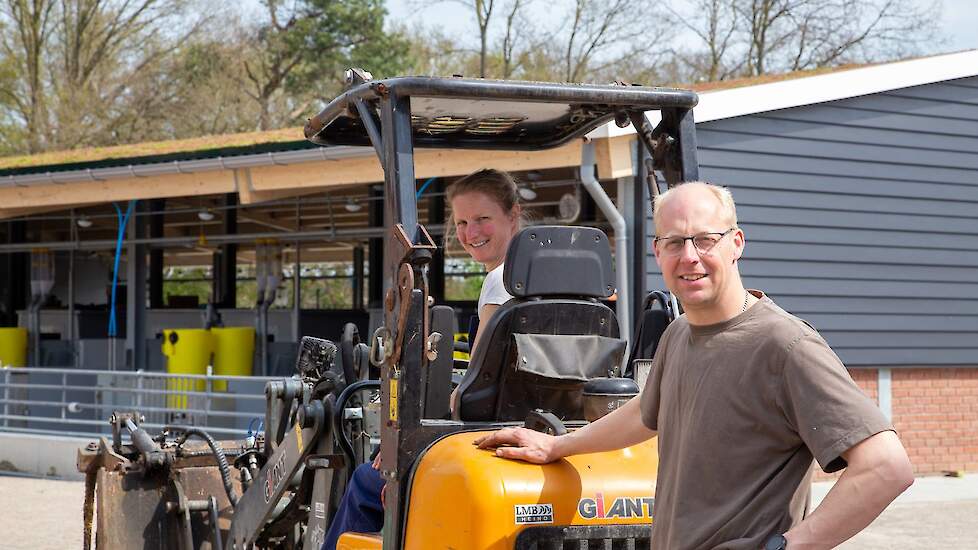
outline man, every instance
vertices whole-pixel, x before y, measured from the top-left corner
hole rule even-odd
[[[745,234],[738,227],[733,199],[726,189],[696,181],[676,187],[658,197],[654,207],[656,234],[654,251],[667,287],[676,295],[686,312],[665,330],[642,395],[594,423],[559,438],[520,428],[500,430],[476,442],[481,448],[495,448],[498,456],[545,464],[569,455],[625,448],[658,435],[659,462],[652,547],[667,550],[787,548],[791,550],[832,548],[862,530],[898,495],[914,481],[910,462],[890,423],[854,383],[840,361],[811,326],[781,309],[761,292],[745,290],[736,265],[745,248]],[[817,510],[807,513],[813,457],[827,473],[846,469]]]

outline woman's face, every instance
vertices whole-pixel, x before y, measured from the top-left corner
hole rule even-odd
[[[504,260],[510,240],[518,230],[519,205],[515,205],[511,211],[507,212],[494,200],[481,192],[470,192],[453,197],[451,205],[457,237],[466,252],[475,260],[485,265],[487,270],[491,270],[499,266]]]

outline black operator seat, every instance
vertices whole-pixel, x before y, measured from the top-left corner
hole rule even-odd
[[[480,330],[479,341],[457,393],[453,417],[465,421],[522,421],[532,409],[546,409],[564,420],[582,420],[581,388],[588,379],[618,375],[625,344],[620,338],[616,314],[600,300],[610,297],[616,288],[608,237],[599,229],[573,226],[536,226],[520,231],[511,241],[506,257],[503,277],[505,288],[514,298],[503,304]]]

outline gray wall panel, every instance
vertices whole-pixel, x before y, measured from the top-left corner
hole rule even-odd
[[[775,297],[784,294],[820,296],[852,296],[890,298],[899,300],[902,296],[921,295],[937,298],[971,300],[978,300],[978,284],[892,281],[878,280],[857,280],[818,278],[812,277],[808,278],[770,277],[753,276],[745,278],[745,284],[766,291]]]
[[[909,113],[899,113],[861,109],[839,103],[828,103],[753,115],[753,117],[770,120],[803,120],[846,127],[861,128],[895,129],[901,132],[913,127],[913,135],[939,134],[957,136],[978,136],[978,128],[974,127],[972,120],[943,118],[937,121],[931,117]]]
[[[892,349],[973,349],[977,346],[967,333],[939,332],[933,332],[925,334],[914,331],[892,331],[864,332],[854,331],[822,331],[822,335],[831,340],[838,346],[857,348],[864,347],[868,341],[875,347],[884,347]]]
[[[922,128],[921,132],[909,133],[898,129],[888,130],[877,128],[866,128],[848,124],[826,122],[825,120],[813,121],[755,117],[739,117],[725,121],[723,125],[706,129],[699,134],[698,140],[707,139],[707,146],[719,146],[730,141],[732,136],[769,136],[772,131],[781,136],[798,139],[905,147],[910,149],[945,150],[972,152],[978,150],[978,137],[940,134],[927,132],[928,128]]]
[[[804,157],[817,154],[820,158],[847,159],[863,162],[897,162],[908,165],[931,167],[946,167],[972,169],[978,168],[978,160],[974,157],[978,149],[971,143],[954,152],[936,148],[868,144],[849,141],[846,133],[839,133],[838,141],[816,140],[785,136],[776,137],[736,132],[728,132],[710,129],[697,133],[698,148],[709,150],[730,150],[737,151],[748,149],[761,153],[767,153],[797,157]],[[926,142],[922,137],[916,137],[919,141]]]
[[[879,314],[931,314],[974,315],[978,307],[978,300],[967,300],[956,298],[941,299],[915,294],[905,297],[881,297],[823,296],[779,294],[777,298],[779,305],[788,311],[801,316],[815,313],[820,314],[848,314],[854,311]]]
[[[942,84],[934,84],[927,86],[920,86],[907,89],[895,90],[888,92],[882,95],[889,96],[942,101],[950,103],[961,103],[973,105],[978,105],[978,89],[962,90],[961,88]]]
[[[901,247],[946,249],[956,251],[965,250],[975,245],[974,239],[970,234],[927,233],[905,230],[894,230],[884,231],[868,229],[800,227],[765,223],[741,223],[741,227],[745,232],[749,243],[754,241],[765,242],[782,241],[800,243],[819,243]]]
[[[707,181],[722,178],[727,185],[748,189],[793,190],[815,193],[831,193],[855,196],[877,197],[883,199],[890,197],[908,198],[932,202],[978,201],[978,187],[972,183],[950,184],[941,182],[927,183],[905,179],[898,173],[887,177],[886,173],[871,177],[856,178],[848,175],[824,175],[792,172],[788,166],[784,171],[770,170],[765,166],[754,166],[741,169],[729,167],[701,165],[700,170],[701,178]]]
[[[938,367],[943,366],[973,366],[978,364],[978,348],[964,349],[905,349],[871,348],[860,349],[854,348],[847,348],[836,346],[835,351],[846,365],[853,366],[876,366],[880,365],[889,366],[925,367],[930,366]]]
[[[746,256],[740,261],[740,273],[746,276],[797,277],[902,281],[921,282],[942,282],[973,283],[978,280],[978,267],[943,267],[937,271],[932,266],[915,265],[903,265],[884,269],[878,264],[867,264],[839,261],[792,261],[781,258],[769,260],[755,258],[752,254],[752,241],[748,235]]]
[[[785,204],[780,207],[754,206],[749,204],[742,205],[738,204],[738,217],[746,222],[752,220],[769,224],[775,223],[789,225],[862,229],[869,229],[911,231],[932,231],[940,233],[978,234],[978,217],[959,217],[907,214],[888,214],[827,208],[811,208],[805,203]]]
[[[934,117],[947,118],[963,120],[973,120],[978,119],[978,105],[931,100],[909,98],[886,94],[875,94],[869,96],[857,97],[844,100],[847,107],[888,112],[901,112]],[[963,92],[962,96],[971,95]]]
[[[849,177],[880,177],[883,173],[893,178],[900,177],[921,182],[971,184],[975,182],[973,169],[908,164],[904,162],[905,158],[894,151],[891,162],[868,162],[835,158],[830,155],[816,156],[819,151],[815,148],[809,151],[809,156],[800,156],[753,153],[748,156],[739,151],[698,148],[700,162],[709,167],[755,168],[760,167],[771,170],[828,175],[843,175]]]
[[[738,204],[738,214],[749,243],[740,268],[747,286],[764,290],[784,308],[814,324],[847,364],[855,366],[892,365],[919,366],[978,365],[978,77],[819,104],[697,124],[701,178],[731,187]],[[664,287],[652,254],[647,255],[648,289]]]

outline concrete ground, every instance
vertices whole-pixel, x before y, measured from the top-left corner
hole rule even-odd
[[[866,529],[839,547],[846,550],[874,550],[897,549],[906,550],[944,548],[978,548],[978,474],[970,474],[960,478],[948,477],[921,477],[889,507]],[[817,504],[831,487],[833,482],[818,482],[813,485],[813,505]]]
[[[895,549],[908,550],[942,548],[975,548],[978,540],[978,473],[959,478],[922,477],[863,532],[840,547],[846,550],[874,550]],[[9,550],[58,550],[82,547],[82,508],[84,488],[83,482],[20,476],[0,473],[0,547]],[[820,482],[813,485],[813,501],[818,503],[831,486],[831,482]]]

